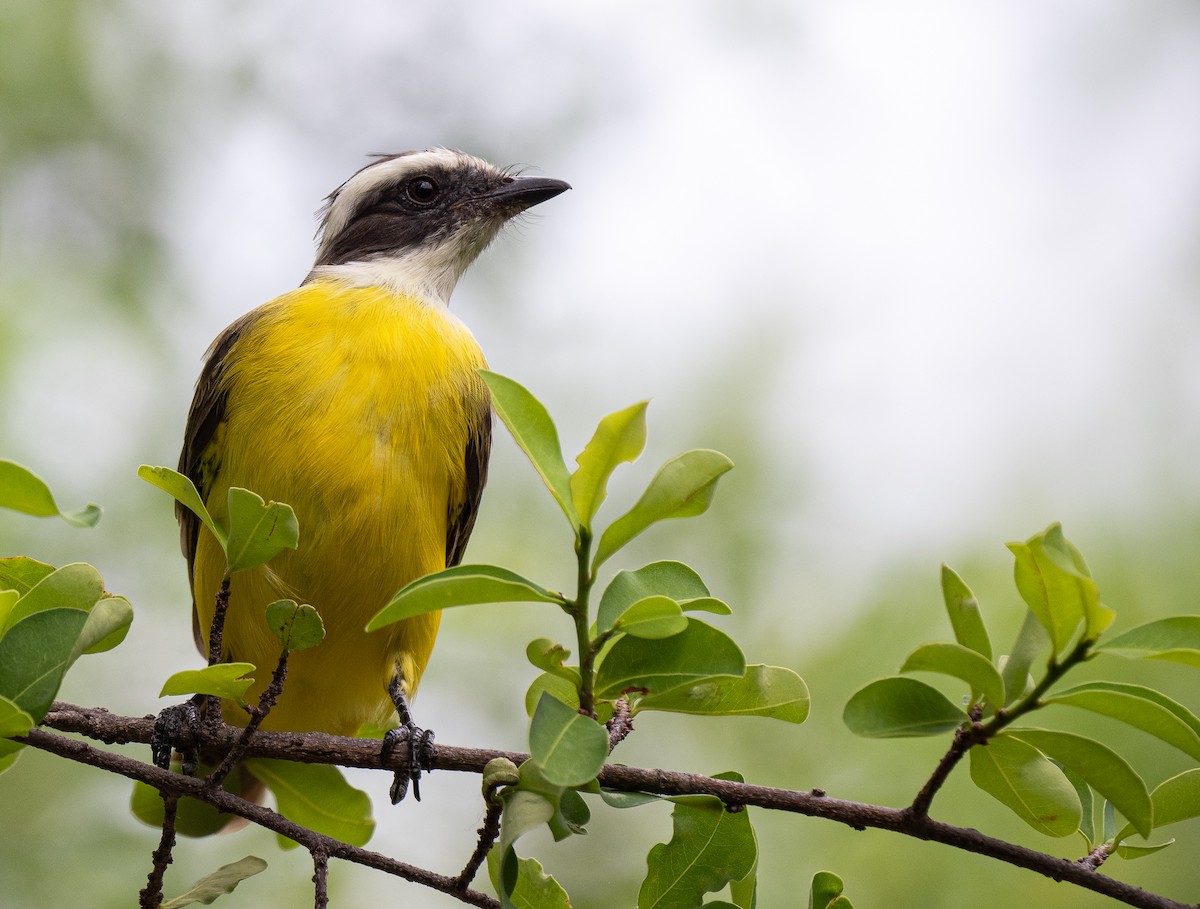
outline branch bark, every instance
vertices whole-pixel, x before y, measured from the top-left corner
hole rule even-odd
[[[804,792],[723,780],[673,771],[606,765],[597,779],[603,788],[671,795],[710,794],[730,806],[753,806],[826,819],[861,830],[874,827],[993,858],[1143,909],[1191,909],[1195,908],[1109,877],[1081,863],[1054,856],[915,814],[906,808],[890,808],[828,797],[822,791]],[[220,789],[207,789],[201,781],[166,771],[37,728],[20,742],[142,781],[163,791],[199,798],[309,846],[315,834],[268,809],[242,800]],[[408,765],[407,746],[398,747],[384,762],[377,741],[309,733],[259,732],[248,745],[245,755],[389,770]],[[105,711],[56,702],[42,724],[59,731],[77,733],[109,744],[149,743],[153,732],[154,717],[136,718],[116,716]],[[455,880],[325,837],[328,856],[353,861],[441,890],[473,905],[493,907],[499,905],[485,894],[454,889]],[[480,773],[491,758],[504,757],[519,765],[528,754],[438,745],[433,762],[434,769]],[[196,743],[204,755],[219,757],[235,744],[242,730],[226,727]]]

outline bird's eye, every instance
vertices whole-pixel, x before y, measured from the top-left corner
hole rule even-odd
[[[423,206],[433,203],[437,198],[440,192],[438,185],[428,176],[420,176],[411,180],[406,184],[405,191],[409,200],[415,204]]]

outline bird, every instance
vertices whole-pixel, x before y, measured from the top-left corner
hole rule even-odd
[[[188,415],[178,470],[191,479],[213,518],[225,522],[229,487],[240,487],[293,508],[300,528],[299,547],[231,578],[221,659],[251,662],[258,668],[250,702],[265,688],[281,647],[262,617],[265,605],[282,597],[313,605],[323,619],[327,636],[317,647],[290,655],[286,684],[261,728],[352,735],[365,726],[394,724],[397,714],[404,731],[417,732],[407,711],[434,647],[441,614],[431,612],[367,634],[365,624],[398,590],[417,578],[460,563],[475,521],[487,473],[491,439],[491,400],[479,371],[487,362],[473,335],[448,307],[450,295],[466,270],[511,218],[571,188],[561,180],[504,169],[455,149],[431,148],[376,156],[329,195],[321,211],[315,262],[300,286],[243,315],[221,332],[209,348]],[[176,506],[193,599],[193,630],[200,653],[208,657],[208,632],[225,569],[225,556],[216,538],[189,509]],[[246,711],[227,699],[221,706],[226,723],[246,725]]]

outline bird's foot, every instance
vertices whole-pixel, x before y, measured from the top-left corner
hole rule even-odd
[[[182,703],[164,708],[158,715],[155,721],[151,742],[152,758],[154,765],[162,769],[169,769],[173,752],[179,749],[183,762],[183,773],[193,776],[198,757],[194,745],[180,748],[179,744],[184,732],[191,733],[190,738],[199,730],[202,722],[199,706],[201,699],[199,695]]]
[[[386,761],[399,743],[408,743],[408,766],[396,771],[389,793],[392,804],[396,804],[405,798],[411,781],[414,798],[419,802],[421,798],[419,784],[423,772],[432,772],[435,753],[434,734],[431,730],[425,730],[418,727],[410,721],[387,732],[384,737],[381,752],[382,759]]]

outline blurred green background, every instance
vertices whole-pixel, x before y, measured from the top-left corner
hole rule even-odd
[[[1200,577],[1200,307],[1200,7],[1184,0],[1039,4],[675,2],[469,4],[348,0],[335,4],[11,0],[0,7],[0,452],[41,472],[67,508],[99,500],[106,516],[92,532],[0,513],[0,550],[60,563],[90,560],[138,612],[126,645],[75,667],[63,697],[136,715],[157,711],[160,682],[174,669],[194,665],[184,568],[169,502],[134,476],[138,463],[175,464],[191,388],[209,340],[237,315],[299,283],[310,264],[314,209],[370,153],[445,144],[570,181],[575,187],[504,236],[463,281],[453,302],[499,370],[523,381],[549,405],[571,458],[602,414],[651,396],[648,454],[613,480],[611,517],[666,457],[688,447],[718,447],[737,462],[709,515],[649,532],[613,570],[658,557],[687,560],[736,611],[726,624],[752,661],[793,666],[811,685],[814,712],[805,726],[645,715],[616,757],[627,763],[706,772],[739,769],[749,780],[894,805],[908,801],[944,747],[939,741],[866,742],[844,731],[840,706],[864,682],[892,672],[920,641],[949,637],[937,587],[939,561],[952,563],[979,595],[1001,648],[1021,619],[1004,545],[1059,519],[1086,555],[1120,627],[1196,609]],[[0,870],[5,906],[129,906],[144,880],[156,834],[128,816],[126,783],[29,752],[0,782]],[[1099,906],[1100,899],[973,856],[877,833],[759,811],[761,906],[797,905],[813,871],[836,870],[857,906]],[[565,618],[530,607],[498,607],[449,613],[416,710],[443,743],[520,748],[524,740],[525,642],[541,634],[570,638]],[[469,560],[504,564],[555,587],[573,574],[567,527],[512,443],[502,437]],[[667,808],[597,814],[590,836],[553,847],[545,837],[523,841],[585,906],[632,905],[647,848],[670,835]],[[423,803],[383,808],[387,779],[353,775],[381,807],[375,848],[447,873],[462,866],[480,816],[476,777],[435,774]],[[269,835],[250,831],[182,845],[168,879],[168,894],[224,862],[255,852],[273,865],[221,905],[303,905],[311,900],[307,856],[280,852]],[[963,768],[935,802],[934,815],[1073,858],[1082,844],[1039,837],[971,787]],[[1181,900],[1200,900],[1195,825],[1171,830],[1185,845],[1105,870]],[[411,906],[447,906],[452,900],[356,868],[333,866],[333,905],[354,906],[396,891]],[[1107,737],[1156,781],[1186,767],[1182,758],[1133,733],[1064,713],[1051,721]],[[1134,669],[1198,710],[1194,676],[1171,666]],[[1131,673],[1098,660],[1082,674]]]

